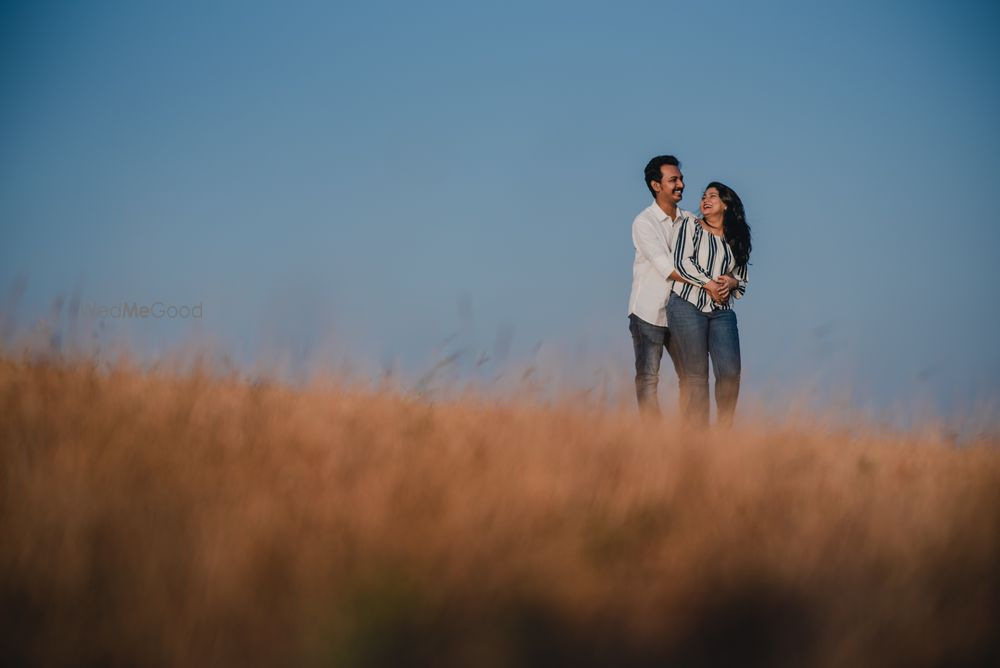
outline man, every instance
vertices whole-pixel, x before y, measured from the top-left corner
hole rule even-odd
[[[657,392],[658,377],[663,348],[667,347],[678,375],[677,358],[671,352],[669,333],[666,317],[666,302],[669,296],[672,280],[683,280],[674,270],[673,253],[673,232],[684,218],[697,219],[694,213],[677,208],[683,194],[684,184],[679,161],[672,155],[662,155],[650,160],[644,170],[645,183],[654,199],[654,203],[637,215],[632,224],[632,238],[635,251],[632,288],[629,303],[629,320],[635,355],[635,388],[640,411],[648,415],[659,415],[660,410]]]

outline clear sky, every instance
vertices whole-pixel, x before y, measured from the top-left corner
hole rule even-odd
[[[161,350],[195,333],[211,338],[246,365],[283,356],[302,366],[330,359],[368,375],[389,367],[410,380],[454,352],[461,372],[490,376],[528,362],[586,385],[603,376],[627,382],[632,354],[626,318],[632,259],[630,223],[649,202],[641,168],[653,154],[674,153],[682,160],[688,188],[681,206],[694,210],[705,183],[720,179],[742,195],[755,236],[749,290],[739,307],[746,387],[774,398],[820,387],[878,407],[925,400],[949,414],[1000,395],[997,186],[1000,171],[1000,10],[995,2],[506,2],[137,2],[4,2],[0,12],[0,290],[21,296],[6,298],[8,314],[27,324],[48,311],[53,298],[78,294],[84,304],[147,303],[204,304],[200,321],[110,320],[89,323],[104,337],[126,336],[138,350]]]

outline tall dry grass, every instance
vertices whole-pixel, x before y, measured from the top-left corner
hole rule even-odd
[[[1000,444],[988,440],[956,446],[931,433],[838,432],[804,421],[775,424],[744,419],[732,433],[684,434],[672,419],[641,424],[633,414],[570,405],[551,407],[480,400],[430,404],[409,396],[333,387],[298,389],[200,373],[140,372],[123,363],[102,369],[89,362],[35,362],[5,357],[0,366],[0,665],[188,666],[267,665],[604,666],[983,666],[1000,664]]]

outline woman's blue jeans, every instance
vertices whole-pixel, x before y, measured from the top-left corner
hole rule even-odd
[[[715,377],[715,392],[718,421],[723,427],[731,424],[739,393],[741,366],[739,339],[736,314],[733,310],[720,310],[706,313],[675,294],[671,294],[667,306],[667,318],[672,339],[671,343],[680,380],[681,410],[688,424],[698,427],[707,427],[709,414],[708,366],[710,357]]]

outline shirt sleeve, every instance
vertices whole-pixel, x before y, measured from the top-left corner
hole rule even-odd
[[[745,294],[748,284],[748,277],[747,266],[743,265],[742,267],[737,267],[733,270],[732,274],[738,283],[733,292],[733,296],[736,300],[740,298]]]
[[[693,223],[689,218],[684,218],[677,232],[674,248],[674,265],[678,273],[688,282],[702,287],[713,279],[700,265],[697,259],[698,248],[695,243],[695,235],[697,223]]]
[[[654,267],[664,280],[669,280],[675,269],[672,251],[665,243],[662,235],[658,234],[654,226],[656,223],[643,216],[639,216],[634,220],[632,228],[633,241],[637,249]]]

